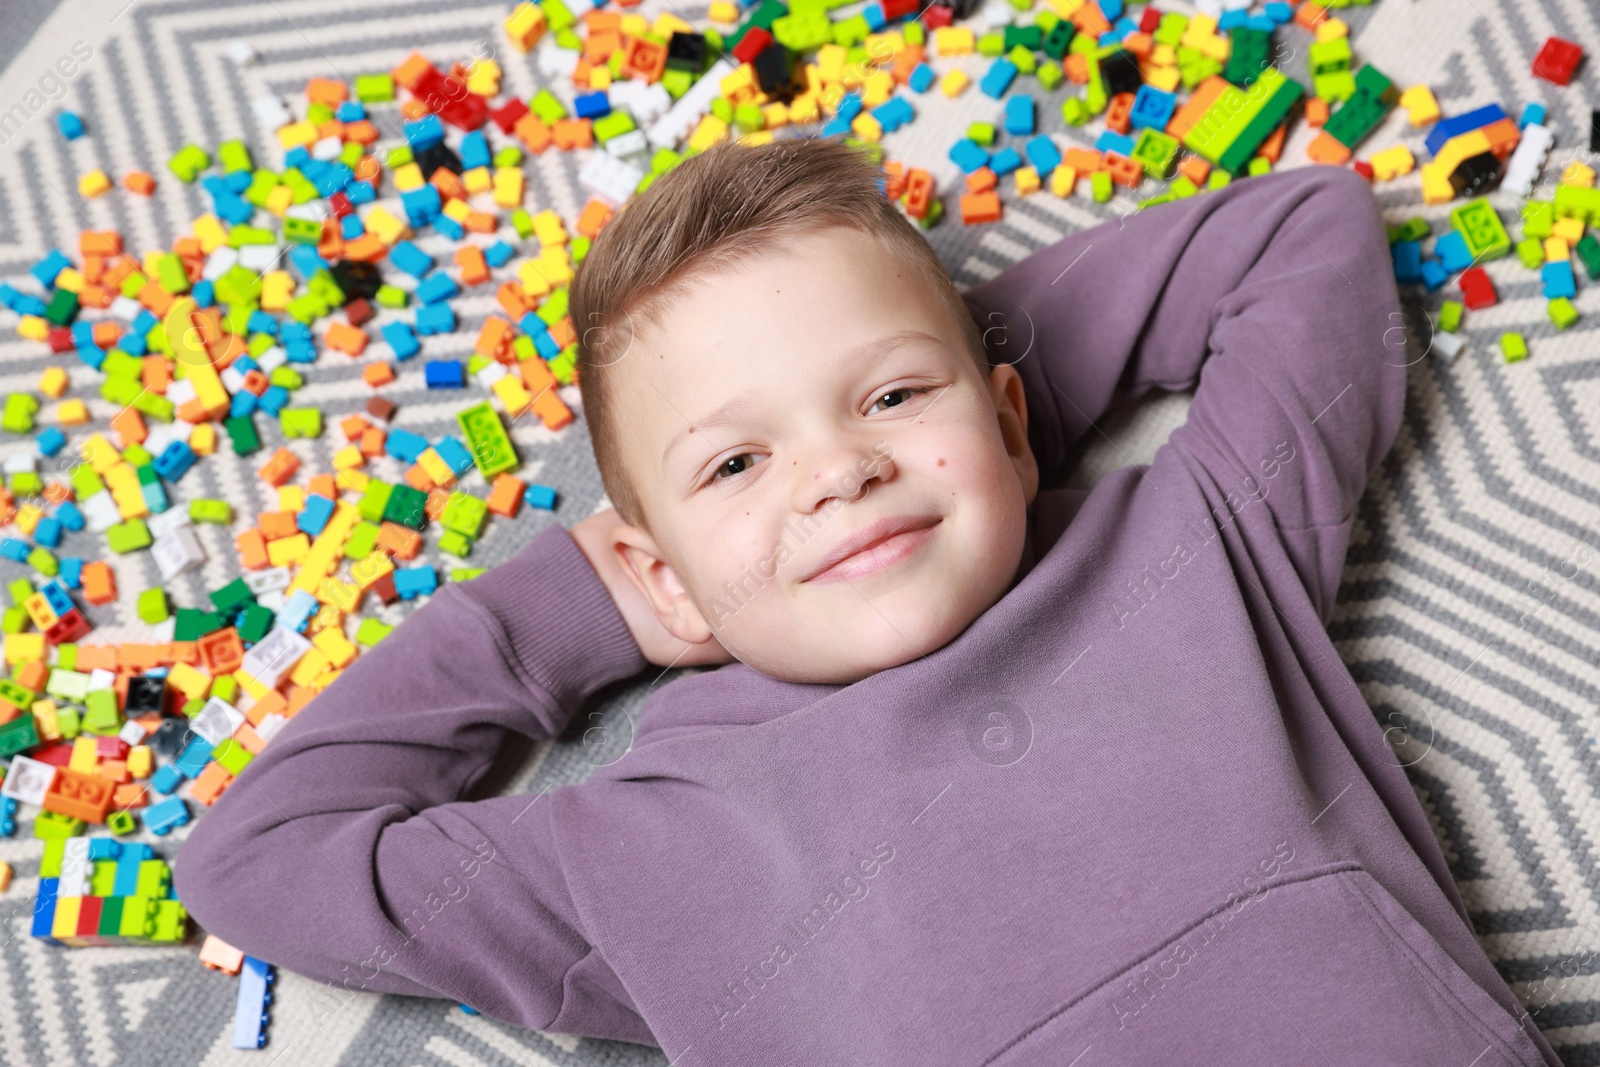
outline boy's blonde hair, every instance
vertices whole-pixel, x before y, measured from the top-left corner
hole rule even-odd
[[[640,500],[625,471],[608,400],[608,379],[624,364],[638,325],[653,321],[703,273],[724,269],[742,258],[778,248],[786,236],[840,225],[877,238],[889,253],[914,265],[960,321],[971,356],[986,375],[988,364],[980,332],[938,256],[913,223],[884,195],[885,174],[862,150],[837,138],[790,138],[753,146],[729,139],[685,160],[655,181],[606,224],[579,265],[569,291],[569,315],[578,334],[577,365],[583,408],[605,490],[624,522],[646,527]]]

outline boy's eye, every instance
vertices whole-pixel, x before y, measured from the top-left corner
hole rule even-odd
[[[717,467],[712,476],[713,480],[726,477],[733,477],[745,472],[755,465],[755,455],[748,453],[744,453],[729,458]]]
[[[880,404],[886,408],[900,405],[907,402],[912,398],[925,390],[909,387],[903,387],[880,394],[869,409],[869,413],[877,409]]]

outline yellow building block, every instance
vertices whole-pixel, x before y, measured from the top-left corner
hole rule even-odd
[[[82,273],[75,268],[68,267],[60,271],[53,283],[55,288],[76,294],[80,294],[83,290],[85,283]]]
[[[55,407],[54,422],[61,426],[73,426],[85,424],[91,419],[84,400],[78,399],[71,399],[63,401]]]
[[[882,140],[883,132],[881,124],[868,112],[862,112],[853,119],[850,128],[856,137],[867,142],[877,142]]]
[[[531,217],[534,233],[541,246],[565,245],[570,241],[570,236],[560,215],[552,209],[546,208]]]
[[[4,648],[5,663],[8,667],[20,663],[45,659],[45,638],[43,633],[21,633],[19,634],[6,634]]]
[[[96,168],[79,177],[78,188],[80,195],[87,199],[97,198],[111,189],[112,183],[109,177],[102,169]]]
[[[433,447],[429,447],[419,454],[416,461],[432,481],[441,487],[448,488],[453,485],[456,479],[453,470]]]
[[[502,167],[495,170],[493,178],[493,199],[496,205],[508,209],[513,209],[522,205],[524,194],[524,175],[520,167]]]
[[[306,555],[285,596],[300,588],[315,596],[322,579],[331,574],[342,557],[344,544],[360,518],[359,510],[353,505],[340,500],[336,505],[334,513]],[[342,472],[338,477],[343,478],[360,472]]]
[[[1061,163],[1052,172],[1050,180],[1050,192],[1059,197],[1068,197],[1074,193],[1077,181],[1077,173],[1076,168]]]
[[[154,770],[152,749],[146,745],[138,745],[131,748],[128,753],[126,761],[128,772],[133,778],[138,779],[149,777]]]
[[[1568,243],[1560,237],[1552,236],[1544,240],[1543,245],[1546,262],[1558,262],[1570,260],[1570,253]]]
[[[1025,196],[1033,193],[1041,189],[1041,180],[1037,170],[1032,167],[1023,167],[1014,172],[1014,181],[1017,194]]]
[[[487,97],[499,95],[502,71],[498,63],[493,58],[484,58],[476,61],[472,66],[466,82],[467,91],[476,95]]]
[[[427,180],[423,173],[419,164],[412,162],[399,166],[393,170],[391,176],[394,187],[399,191],[410,191],[418,189],[427,184]]]
[[[1433,124],[1441,118],[1441,111],[1431,88],[1425,84],[1416,84],[1404,90],[1399,99],[1400,106],[1406,109],[1410,126],[1419,127]]]
[[[68,385],[68,377],[65,369],[59,366],[50,366],[42,373],[38,385],[39,391],[52,398],[59,399],[65,392]]]
[[[360,588],[364,590],[386,575],[395,571],[393,560],[383,549],[376,549],[364,559],[351,564],[349,571],[351,579]]]
[[[470,196],[490,191],[493,187],[493,179],[488,166],[480,166],[468,170],[461,175],[463,187]]]
[[[1455,191],[1449,180],[1449,169],[1444,169],[1428,164],[1421,168],[1423,198],[1426,204],[1437,205],[1450,202],[1455,196]]]
[[[313,647],[319,651],[327,658],[329,666],[336,668],[343,668],[355,659],[359,650],[345,635],[341,630],[329,628],[318,633],[312,640]]]
[[[318,133],[316,124],[306,120],[283,126],[277,131],[277,135],[283,148],[288,149],[301,146],[308,147],[318,139]]]
[[[309,687],[313,681],[327,669],[329,664],[326,656],[318,649],[313,646],[296,665],[290,676],[291,680],[294,684]]]
[[[79,773],[93,774],[99,762],[96,737],[89,735],[80,735],[73,743],[68,765],[68,769]]]
[[[17,332],[19,336],[27,340],[46,341],[53,325],[41,316],[33,315],[22,316],[19,321]]]
[[[934,55],[940,57],[966,55],[971,54],[975,49],[975,35],[969,27],[948,26],[936,29],[933,34]]]
[[[383,207],[373,207],[362,219],[366,232],[376,235],[386,245],[393,245],[406,237],[410,232],[409,224]]]
[[[297,284],[294,278],[287,271],[277,270],[266,273],[262,279],[262,293],[260,299],[261,309],[268,311],[283,311],[293,299]]]
[[[336,451],[331,458],[335,470],[346,470],[364,466],[366,459],[357,446],[349,445]]]
[[[207,422],[195,426],[188,443],[190,447],[197,455],[206,456],[214,453],[217,441],[215,426]]]
[[[348,469],[337,471],[335,476],[336,486],[342,491],[350,491],[359,494],[364,492],[370,479],[369,475],[359,470]]]
[[[1405,144],[1399,144],[1375,154],[1368,160],[1378,181],[1390,181],[1399,176],[1411,173],[1415,166],[1415,158],[1410,149]]]
[[[508,37],[514,47],[523,52],[529,51],[545,32],[547,21],[543,11],[529,0],[522,0],[505,20],[504,27]]]
[[[79,450],[80,458],[90,463],[92,469],[98,474],[104,476],[108,470],[123,462],[121,454],[101,433],[94,433],[82,443]]]
[[[1317,43],[1348,37],[1348,24],[1335,17],[1327,17],[1318,22],[1315,31]]]
[[[167,679],[168,683],[182,693],[186,701],[203,699],[209,691],[212,679],[211,675],[187,663],[179,662],[171,666]]]
[[[1181,71],[1176,65],[1164,65],[1162,66],[1152,66],[1147,72],[1145,81],[1152,86],[1166,92],[1175,92],[1181,83]]]
[[[1575,159],[1563,172],[1560,180],[1561,184],[1586,188],[1593,188],[1596,183],[1596,170]]]
[[[507,375],[498,379],[492,384],[491,388],[505,406],[507,414],[513,418],[522,415],[532,403],[533,398],[521,381],[514,375]]]
[[[961,94],[970,83],[970,77],[963,71],[959,69],[951,69],[940,81],[940,91],[948,98],[953,98]]]
[[[288,566],[299,562],[305,558],[310,548],[310,540],[307,534],[302,532],[286,538],[281,538],[267,542],[269,564],[273,566]]]
[[[229,240],[228,230],[215,215],[206,215],[194,220],[192,227],[193,234],[200,242],[202,251],[208,254],[228,244]]]
[[[280,185],[271,190],[266,197],[265,208],[268,212],[279,218],[285,217],[289,208],[293,205],[294,190],[288,186]]]
[[[31,706],[30,711],[34,719],[36,733],[42,741],[59,741],[61,737],[57,705],[52,700],[38,700]]]
[[[1556,219],[1551,227],[1552,235],[1566,241],[1568,245],[1576,245],[1584,236],[1585,226],[1583,220],[1575,217],[1568,216]]]
[[[25,535],[32,535],[40,519],[44,517],[44,511],[39,507],[32,504],[26,504],[17,510],[13,521]]]

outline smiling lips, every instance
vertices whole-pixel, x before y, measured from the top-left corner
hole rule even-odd
[[[914,553],[931,538],[933,529],[941,520],[938,516],[904,516],[881,520],[845,538],[828,553],[802,582],[829,582],[854,580],[896,565]]]

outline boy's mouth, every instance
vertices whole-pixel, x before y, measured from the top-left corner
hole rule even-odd
[[[911,555],[931,538],[934,527],[942,521],[941,517],[909,515],[882,519],[844,538],[817,563],[801,582],[830,582],[856,579],[897,564]]]

